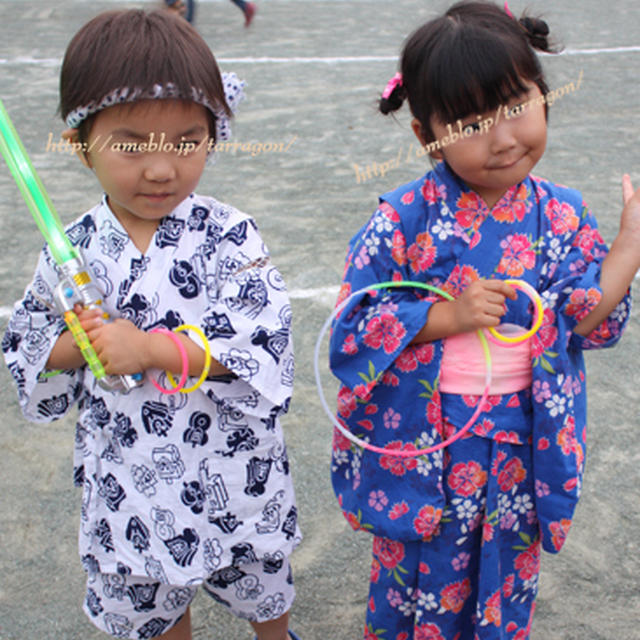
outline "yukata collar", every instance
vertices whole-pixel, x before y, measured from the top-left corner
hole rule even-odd
[[[508,206],[515,200],[521,185],[525,182],[530,179],[530,175],[526,176],[523,181],[511,186],[501,197],[491,209],[489,209],[481,196],[471,188],[467,186],[461,178],[456,174],[453,171],[446,161],[440,161],[433,170],[437,182],[441,183],[445,186],[447,195],[445,199],[449,205],[454,204],[460,196],[466,193],[475,195],[482,204],[487,213],[496,208]]]

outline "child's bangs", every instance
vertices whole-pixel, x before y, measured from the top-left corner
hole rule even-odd
[[[204,93],[215,108],[223,108],[224,100],[218,68],[213,55],[197,33],[183,20],[157,13],[146,14],[140,13],[138,30],[131,26],[129,31],[114,28],[114,39],[119,37],[121,46],[110,55],[108,68],[104,70],[103,86],[116,88],[123,85],[148,90],[155,85],[174,86],[179,97],[189,100],[193,88]]]
[[[135,10],[102,14],[89,23],[74,37],[67,50],[61,73],[60,92],[60,111],[64,119],[70,111],[99,101],[113,92],[125,88],[147,92],[152,91],[156,85],[165,89],[173,87],[172,97],[190,100],[194,89],[206,98],[213,108],[230,113],[225,99],[221,76],[215,58],[201,36],[182,19],[171,16],[165,11],[147,13]]]
[[[432,64],[433,76],[428,82],[432,114],[443,123],[451,123],[471,115],[482,114],[496,110],[499,106],[507,104],[512,98],[520,96],[527,92],[526,80],[536,81],[538,75],[531,65],[531,56],[513,56],[513,49],[510,53],[500,39],[466,39],[459,41],[456,56],[443,56],[439,64]]]

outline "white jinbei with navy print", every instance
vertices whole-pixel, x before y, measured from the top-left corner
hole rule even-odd
[[[141,255],[104,200],[66,229],[71,242],[81,250],[104,294],[104,308],[111,316],[127,318],[143,331],[162,326],[171,330],[184,323],[199,326],[210,341],[212,355],[234,375],[207,379],[196,392],[164,396],[149,381],[125,395],[103,390],[87,367],[40,378],[56,339],[65,328],[64,320],[49,308],[58,273],[46,247],[41,253],[35,277],[14,309],[3,340],[4,357],[17,385],[20,404],[27,420],[46,423],[64,416],[77,401],[80,412],[75,435],[75,482],[83,488],[79,544],[86,571],[147,576],[159,582],[176,585],[196,585],[219,570],[238,563],[238,548],[255,560],[277,565],[300,541],[293,487],[279,416],[287,411],[293,386],[294,365],[291,335],[291,308],[282,277],[272,262],[252,218],[227,205],[192,194],[161,222],[146,253]]]

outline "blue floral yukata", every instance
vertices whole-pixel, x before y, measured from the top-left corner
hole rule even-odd
[[[126,318],[145,331],[161,326],[171,330],[184,323],[199,326],[208,339],[213,357],[233,373],[207,379],[198,390],[188,394],[163,395],[148,381],[126,395],[103,390],[87,366],[50,377],[41,377],[53,345],[66,326],[62,318],[50,309],[53,290],[59,279],[49,251],[44,248],[33,280],[14,309],[2,344],[6,362],[17,384],[20,405],[27,420],[45,423],[62,417],[77,401],[80,411],[75,438],[75,482],[83,488],[79,542],[80,554],[89,578],[85,609],[96,624],[116,637],[147,638],[158,636],[174,624],[202,582],[219,601],[251,600],[252,620],[276,619],[290,607],[292,587],[287,558],[300,539],[293,486],[279,416],[287,411],[293,386],[291,310],[283,279],[273,264],[251,218],[228,205],[192,194],[161,221],[146,253],[141,255],[104,200],[66,229],[69,239],[81,250],[104,294],[103,308],[112,316]],[[266,594],[258,573],[247,569],[258,565],[270,581],[280,573],[283,589]],[[133,606],[138,622],[117,610],[122,601]],[[169,386],[163,372],[153,372],[163,386]]]
[[[564,543],[580,492],[585,457],[586,385],[582,349],[609,347],[620,338],[629,314],[631,300],[626,296],[607,320],[586,339],[571,330],[600,300],[599,276],[607,249],[579,192],[530,176],[507,191],[491,210],[443,162],[423,177],[382,196],[378,210],[350,243],[340,301],[373,282],[415,280],[439,287],[455,297],[479,278],[524,279],[542,295],[544,322],[531,343],[532,385],[522,391],[490,396],[470,432],[443,450],[413,459],[362,451],[335,429],[332,462],[332,482],[341,507],[351,526],[374,534],[373,557],[365,634],[366,640],[523,640],[529,637],[542,549],[557,553]],[[335,322],[330,349],[331,370],[340,380],[337,417],[352,433],[378,446],[401,450],[415,450],[432,446],[467,424],[481,397],[439,392],[438,385],[443,345],[441,340],[411,345],[437,296],[422,289],[400,288],[354,295]],[[533,313],[528,298],[519,293],[517,301],[508,300],[503,322],[530,327]]]

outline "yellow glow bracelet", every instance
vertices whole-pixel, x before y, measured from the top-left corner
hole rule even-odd
[[[493,327],[489,327],[488,330],[497,340],[507,343],[514,344],[522,342],[532,337],[542,325],[544,312],[541,298],[537,291],[526,281],[517,279],[508,279],[504,281],[513,287],[522,291],[529,297],[535,306],[536,312],[532,327],[526,333],[514,337],[502,335]]]
[[[192,331],[198,335],[202,343],[202,347],[205,352],[205,363],[200,377],[192,387],[180,389],[182,393],[189,393],[198,389],[207,377],[208,376],[211,364],[211,351],[208,339],[206,337],[201,329],[195,325],[183,324],[173,330],[176,332],[183,331]],[[177,384],[170,371],[166,371],[167,376],[170,383],[175,388]]]

